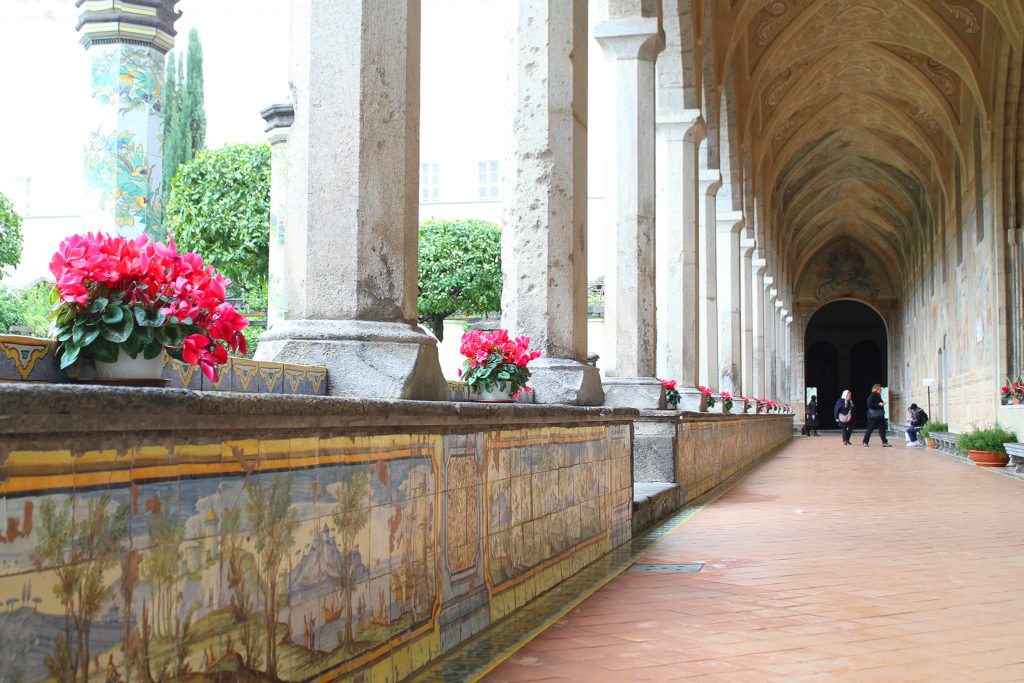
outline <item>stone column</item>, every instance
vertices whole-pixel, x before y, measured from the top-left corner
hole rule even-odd
[[[595,27],[595,36],[612,65],[615,97],[613,129],[615,133],[608,158],[609,257],[606,278],[606,326],[614,346],[613,365],[605,368],[605,405],[656,409],[664,405],[664,391],[655,376],[655,367],[654,244],[654,64],[656,56],[664,48],[664,35],[657,17],[629,16],[604,20]]]
[[[719,317],[719,357],[718,390],[739,395],[741,388],[742,359],[741,354],[740,288],[741,284],[740,234],[744,224],[743,213],[736,211],[717,212],[717,252],[721,257],[717,270],[717,286]]]
[[[162,238],[162,152],[163,120],[162,112],[165,56],[174,44],[174,23],[181,14],[173,8],[178,0],[133,0],[130,6],[117,3],[88,3],[77,0],[76,7],[85,6],[76,25],[91,62],[90,106],[81,114],[88,119],[89,133],[85,151],[85,205],[83,209],[83,229],[135,238],[144,232]]]
[[[753,276],[752,263],[755,244],[754,240],[749,238],[742,238],[740,245],[740,252],[742,261],[740,271],[740,297],[742,340],[742,373],[741,395],[749,395],[753,390],[754,385],[753,326],[752,282]]]
[[[659,115],[657,126],[656,174],[657,178],[656,233],[657,255],[657,376],[666,379],[675,379],[681,396],[679,409],[699,411],[705,398],[698,388],[700,337],[698,333],[697,204],[698,145],[704,134],[704,125],[699,110],[675,110]]]
[[[510,198],[502,243],[503,280],[502,323],[513,335],[525,334],[531,338],[531,348],[541,349],[543,356],[529,364],[533,374],[530,383],[539,402],[600,405],[605,401],[598,369],[586,364],[587,344],[587,64],[588,25],[586,0],[520,0],[516,53],[518,57],[513,153],[508,166]]]
[[[773,379],[772,388],[774,400],[779,400],[782,394],[781,388],[782,384],[783,362],[782,331],[782,320],[781,311],[783,304],[781,300],[778,296],[778,292],[773,288],[772,292],[773,302],[773,340],[774,352],[772,357],[773,363]]]
[[[698,329],[703,341],[700,356],[700,382],[713,390],[717,390],[719,381],[719,363],[717,287],[717,192],[721,188],[722,178],[720,171],[716,169],[701,169],[699,175],[698,191],[699,225],[699,270],[700,308]]]
[[[794,360],[792,337],[793,321],[793,317],[787,309],[783,309],[783,313],[785,360],[785,369],[783,387],[783,395],[786,402],[792,403],[793,371],[793,358]]]
[[[774,376],[776,348],[775,337],[775,321],[776,317],[775,306],[775,290],[773,286],[774,276],[767,276],[763,279],[765,283],[764,298],[765,342],[765,353],[764,357],[765,365],[764,398],[770,398],[774,390],[775,382]]]
[[[287,141],[289,132],[294,119],[294,107],[289,103],[271,105],[260,112],[267,124],[265,129],[271,153],[270,223],[267,328],[282,321],[284,304],[283,289],[285,277],[285,233],[287,200]]]
[[[753,357],[753,384],[749,390],[754,395],[760,397],[764,395],[766,386],[765,377],[766,342],[765,297],[766,287],[765,283],[766,261],[762,258],[753,258],[752,263],[752,279],[751,296],[753,311],[752,321],[753,335],[752,353]]]
[[[295,0],[291,7],[290,77],[295,113],[288,149],[288,202],[284,318],[262,337],[257,359],[323,365],[328,367],[328,394],[362,398],[443,400],[447,390],[439,365],[435,338],[417,325],[418,162],[420,15],[418,2]]]

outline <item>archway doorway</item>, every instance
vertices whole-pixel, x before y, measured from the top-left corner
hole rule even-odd
[[[838,428],[832,408],[844,389],[851,390],[854,402],[854,425],[858,427],[866,426],[865,401],[874,383],[888,386],[887,335],[883,319],[872,308],[858,301],[842,300],[826,304],[813,314],[807,326],[805,336],[805,382],[807,387],[816,387],[820,411],[819,424],[821,428]]]

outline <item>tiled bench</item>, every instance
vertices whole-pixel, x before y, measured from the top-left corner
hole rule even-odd
[[[1013,467],[1015,473],[1024,473],[1024,443],[1010,442],[1012,443],[1004,443],[1003,445],[1010,459],[1009,466]]]

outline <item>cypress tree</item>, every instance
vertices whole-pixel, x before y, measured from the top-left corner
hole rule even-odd
[[[177,71],[174,56],[168,56],[164,89],[163,118],[162,181],[162,194],[163,206],[166,207],[169,197],[171,181],[180,161],[180,151],[179,133],[181,117],[180,94]]]
[[[185,148],[187,153],[184,157],[184,161],[190,161],[198,151],[205,148],[206,119],[204,101],[203,57],[201,45],[197,29],[193,27],[190,31],[187,54],[187,79],[184,85],[183,117],[185,122]]]

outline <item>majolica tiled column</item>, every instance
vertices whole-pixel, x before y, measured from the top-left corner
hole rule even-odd
[[[716,221],[717,231],[718,264],[717,273],[717,294],[719,313],[719,358],[718,389],[735,395],[740,393],[742,361],[741,354],[740,294],[741,281],[740,272],[740,233],[744,224],[742,211],[718,212]]]
[[[294,107],[289,103],[272,105],[261,111],[261,115],[267,123],[266,131],[271,153],[270,222],[267,327],[273,326],[283,319],[284,303],[285,257],[285,233],[287,202],[287,141],[289,132],[294,119]]]
[[[295,115],[288,142],[288,203],[285,251],[284,319],[264,334],[257,355],[259,359],[327,366],[329,394],[363,398],[445,399],[447,391],[438,360],[435,338],[417,325],[418,167],[420,17],[418,2],[307,0],[291,4],[291,78]]]
[[[664,405],[664,391],[655,376],[656,331],[655,327],[654,198],[655,167],[654,156],[654,64],[656,56],[664,48],[664,36],[658,16],[613,16],[595,27],[595,36],[611,63],[615,96],[613,129],[615,136],[610,149],[608,202],[610,222],[609,241],[610,250],[606,279],[606,330],[614,349],[611,365],[605,367],[605,405],[656,409]]]
[[[660,378],[676,380],[681,397],[679,409],[699,411],[705,398],[698,388],[700,337],[698,331],[697,204],[698,146],[705,133],[699,110],[680,110],[660,114],[656,125],[657,135],[656,173],[657,177],[657,212],[656,229],[657,261],[657,373]]]
[[[162,177],[163,93],[165,56],[174,44],[174,23],[181,13],[173,9],[178,0],[134,0],[130,3],[100,3],[77,0],[76,7],[84,7],[77,26],[91,63],[90,105],[80,114],[88,119],[88,137],[85,148],[85,205],[83,209],[83,228],[132,238],[144,232],[161,236],[162,207],[161,190]]]
[[[520,0],[516,53],[518,57],[513,154],[508,165],[510,199],[502,242],[503,271],[502,323],[513,335],[526,334],[531,338],[531,348],[542,350],[542,357],[530,363],[532,387],[538,402],[599,406],[605,401],[598,369],[585,363],[587,352],[587,0]]]

